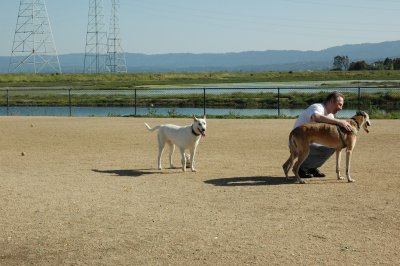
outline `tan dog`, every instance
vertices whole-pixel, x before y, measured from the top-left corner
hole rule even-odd
[[[300,183],[304,184],[306,182],[299,176],[298,172],[300,167],[309,154],[310,144],[317,143],[336,149],[336,171],[338,179],[345,179],[340,176],[340,166],[341,150],[346,147],[346,175],[349,182],[354,182],[350,175],[350,164],[351,154],[355,145],[358,132],[362,127],[367,133],[369,132],[367,127],[371,125],[368,114],[362,111],[355,113],[357,114],[347,121],[352,125],[352,131],[346,131],[338,126],[330,124],[320,123],[307,123],[292,130],[289,136],[289,143],[290,155],[288,159],[282,166],[287,179],[289,170],[293,166],[293,171],[296,178],[296,183]],[[298,158],[297,162],[293,165],[295,158]]]

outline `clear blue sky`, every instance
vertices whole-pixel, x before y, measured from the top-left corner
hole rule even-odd
[[[188,52],[193,53],[208,53],[277,50],[319,50],[343,44],[372,43],[395,40],[400,40],[400,0],[240,0],[120,0],[120,24],[123,49],[127,52],[151,54]],[[47,8],[57,49],[59,54],[74,53],[84,53],[89,0],[46,0]],[[0,0],[0,55],[10,56],[20,0]],[[108,26],[111,6],[111,0],[103,0],[105,21]]]

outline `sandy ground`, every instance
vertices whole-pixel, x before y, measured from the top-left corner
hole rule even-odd
[[[153,126],[160,123],[191,124],[189,119],[28,117],[0,117],[0,212],[0,265],[330,265],[394,265],[399,263],[400,231],[400,120],[374,120],[370,134],[361,132],[352,159],[352,175],[356,183],[335,180],[334,157],[321,169],[329,175],[321,179],[307,179],[308,184],[300,185],[284,180],[281,164],[288,158],[287,137],[294,120],[208,120],[208,136],[200,142],[197,159],[198,173],[184,173],[177,169],[156,170],[156,132],[146,132],[144,120]],[[177,165],[180,159],[176,150],[174,159]],[[166,152],[162,164],[168,168]]]

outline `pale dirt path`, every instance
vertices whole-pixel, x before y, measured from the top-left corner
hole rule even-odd
[[[398,249],[400,245],[400,120],[374,120],[370,134],[360,133],[352,161],[352,173],[356,183],[335,180],[334,159],[330,160],[323,169],[329,175],[323,179],[311,179],[307,185],[296,185],[284,180],[281,166],[288,156],[287,137],[294,120],[208,120],[208,135],[199,145],[197,160],[198,173],[183,173],[177,169],[156,170],[156,133],[147,132],[142,122],[147,121],[151,126],[161,123],[189,124],[191,119],[93,118],[43,117],[0,117],[0,214],[0,265],[247,265],[352,265],[397,264],[400,260]],[[176,164],[180,161],[176,150],[174,159]],[[162,163],[167,168],[167,155]]]

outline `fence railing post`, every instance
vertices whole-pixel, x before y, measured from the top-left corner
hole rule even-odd
[[[362,88],[358,87],[358,111],[360,111],[361,107],[361,89]]]
[[[203,88],[203,116],[207,115],[206,114],[206,88]]]
[[[280,116],[280,88],[278,88],[278,116]]]
[[[134,92],[134,114],[136,117],[137,113],[137,90],[135,87]]]
[[[9,116],[9,89],[7,89],[6,92],[6,99],[7,109],[6,107],[7,111],[7,116]]]
[[[72,114],[72,108],[71,93],[71,89],[70,87],[68,91],[69,103],[69,115],[71,118]]]

